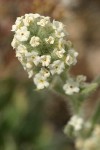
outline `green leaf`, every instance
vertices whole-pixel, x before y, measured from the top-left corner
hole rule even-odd
[[[84,90],[82,90],[81,94],[85,96],[86,95],[88,95],[96,90],[98,86],[98,83],[90,83],[92,84],[88,84]]]

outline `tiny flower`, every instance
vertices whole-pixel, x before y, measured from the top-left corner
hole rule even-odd
[[[71,79],[70,78],[67,82],[66,80],[66,84],[64,84],[63,88],[65,92],[65,94],[70,95],[75,94],[73,93],[78,93],[80,91],[79,84]]]
[[[64,56],[65,50],[64,49],[58,50],[60,49],[55,48],[53,52],[60,58],[62,58]]]
[[[22,56],[22,55],[17,49],[16,53],[16,57],[17,57],[21,59],[23,59]]]
[[[64,49],[65,40],[62,38],[60,38],[58,42],[58,48],[61,49],[59,50]]]
[[[31,69],[33,66],[31,62],[27,62],[26,64],[26,68],[29,69]]]
[[[65,63],[59,60],[57,60],[52,63],[54,64],[50,64],[49,69],[50,67],[50,71],[52,75],[55,74],[61,74],[63,71],[65,67],[64,64]]]
[[[26,54],[27,52],[27,50],[25,46],[21,44],[17,47],[17,51],[22,54]]]
[[[65,61],[68,66],[73,65],[75,65],[77,63],[77,59],[75,58],[79,55],[78,54],[74,49],[72,49],[68,51],[68,54]]]
[[[73,57],[68,54],[65,61],[68,66],[72,65],[74,62],[75,62]]]
[[[56,37],[61,38],[63,38],[65,36],[64,32],[55,30],[55,33]]]
[[[54,38],[51,36],[48,37],[50,38],[46,38],[45,41],[49,44],[54,44]]]
[[[23,17],[18,17],[15,23],[16,24],[12,26],[12,30],[10,31],[17,31],[21,26],[22,21]]]
[[[29,14],[26,14],[24,20],[23,18],[23,22],[25,26],[29,26],[31,22],[35,22],[34,21],[33,15]]]
[[[35,19],[40,17],[40,15],[36,13],[37,14],[32,14],[32,15]]]
[[[48,66],[49,65],[51,60],[51,56],[49,55],[43,55],[42,57],[41,55],[41,60],[42,66]]]
[[[13,25],[11,31],[15,31],[18,30],[20,25]]]
[[[30,32],[26,29],[28,28],[24,26],[22,27],[16,31],[16,32],[15,36],[17,40],[22,41],[27,41],[30,35]]]
[[[53,28],[59,31],[62,31],[64,27],[64,24],[58,21],[55,21],[54,19],[53,24]]]
[[[48,24],[49,20],[48,18],[45,18],[41,19],[38,23],[37,21],[37,25],[44,27]]]
[[[31,46],[34,47],[38,46],[40,43],[40,38],[35,36],[33,36],[30,41]]]
[[[29,52],[26,54],[26,58],[28,62],[32,62],[37,66],[38,65],[40,61],[40,57],[39,57],[37,52],[33,51],[34,52]]]
[[[78,81],[76,82],[82,83],[80,82],[85,82],[86,80],[86,76],[82,75],[78,75],[76,80]]]
[[[28,77],[31,78],[32,77],[34,73],[33,74],[33,70],[29,70],[31,71],[28,71]]]
[[[43,76],[40,75],[42,74],[36,74],[33,80],[34,80],[35,85],[36,83],[37,89],[42,89],[49,86],[49,82],[47,82],[45,77]]]
[[[11,45],[13,48],[13,49],[17,48],[19,44],[18,40],[14,37],[11,43]]]
[[[45,68],[41,68],[40,74],[45,77],[46,77],[46,78],[50,76],[50,72]]]
[[[76,115],[75,115],[73,116],[72,116],[71,120],[67,123],[72,126],[73,126],[76,131],[78,131],[82,129],[83,123],[83,119],[80,117]]]

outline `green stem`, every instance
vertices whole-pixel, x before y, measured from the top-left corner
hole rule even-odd
[[[94,125],[99,122],[100,124],[100,101],[98,101],[96,105],[95,111],[91,119],[92,119],[92,124]]]

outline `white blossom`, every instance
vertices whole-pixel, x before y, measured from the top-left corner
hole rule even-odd
[[[54,38],[51,36],[48,37],[50,38],[46,38],[45,41],[49,44],[54,44]]]
[[[61,38],[62,38],[66,35],[65,34],[63,31],[59,31],[55,30],[55,33],[56,37]]]
[[[53,52],[59,57],[57,58],[62,58],[64,56],[65,50],[64,49],[58,50],[60,49],[55,48]]]
[[[45,68],[41,68],[40,73],[42,76],[46,77],[46,78],[50,76],[50,74],[49,70],[48,70]]]
[[[34,75],[33,70],[29,70],[28,73],[28,77],[30,78]]]
[[[27,62],[26,64],[26,68],[29,69],[31,69],[33,66],[31,62]]]
[[[38,23],[37,21],[37,25],[44,27],[48,24],[49,20],[49,18],[45,18],[41,19]]]
[[[64,24],[58,21],[53,20],[53,28],[59,31],[62,31],[64,27]]]
[[[18,47],[19,43],[19,41],[14,37],[11,43],[11,45],[13,48],[14,49]]]
[[[21,26],[22,21],[23,17],[17,17],[15,24],[12,26],[12,30],[10,31],[17,31]]]
[[[67,52],[69,52],[69,54],[74,56],[75,57],[79,56],[78,55],[78,51],[77,53],[74,49],[71,49]]]
[[[36,36],[33,36],[30,41],[31,46],[34,47],[38,46],[40,43],[40,38]]]
[[[20,44],[17,48],[17,52],[21,53],[19,54],[25,54],[23,55],[27,54],[27,50],[25,46],[22,44]]]
[[[66,84],[64,84],[63,88],[65,92],[65,94],[70,95],[75,94],[73,93],[78,93],[80,91],[79,84],[72,79],[70,79],[66,81]]]
[[[58,42],[58,48],[61,49],[59,50],[64,49],[65,40],[62,38],[60,38]]]
[[[17,50],[16,53],[16,57],[21,58],[19,59],[23,59],[23,57],[21,53]]]
[[[24,26],[22,27],[16,31],[16,32],[15,36],[17,40],[22,41],[27,41],[30,35],[30,32],[28,31],[26,26]]]
[[[78,55],[78,51],[77,53],[74,49],[70,49],[68,52],[68,54],[65,61],[68,66],[73,65],[75,65],[77,63],[77,59],[76,59]]]
[[[25,19],[24,17],[23,22],[25,26],[29,26],[31,22],[34,22],[34,19],[32,14],[25,14]]]
[[[51,60],[51,56],[49,55],[43,55],[42,54],[41,59],[42,66],[48,66],[49,65]]]
[[[40,15],[36,13],[37,14],[32,14],[35,19],[40,17]]]
[[[80,83],[83,82],[85,82],[87,78],[86,76],[82,75],[78,75],[76,81]]]
[[[54,61],[51,65],[50,63],[49,69],[50,67],[50,71],[52,75],[55,74],[61,74],[63,71],[65,67],[64,64],[64,62],[60,60],[58,60]]]
[[[45,77],[43,76],[40,75],[42,74],[36,74],[34,78],[33,78],[35,85],[36,83],[37,89],[42,89],[49,86],[49,82],[47,82]]]
[[[68,54],[65,61],[67,62],[65,63],[69,66],[73,64],[74,63],[75,63],[77,62],[73,60],[76,60],[71,56]]]
[[[39,57],[37,52],[33,51],[34,52],[29,52],[26,54],[26,58],[28,62],[32,62],[37,66],[38,65],[40,61],[40,57]]]
[[[78,131],[82,129],[83,123],[83,119],[80,117],[76,115],[72,116],[72,117],[68,123],[69,125],[73,126],[76,131]]]

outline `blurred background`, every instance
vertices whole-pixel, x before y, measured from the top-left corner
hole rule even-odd
[[[71,73],[75,75],[80,74],[86,75],[88,81],[92,81],[95,77],[100,75],[100,0],[89,0],[91,1],[83,0],[20,0],[0,0],[0,150],[70,150],[74,149],[74,142],[66,137],[63,133],[63,128],[65,124],[66,124],[70,117],[70,109],[67,105],[65,99],[56,94],[46,90],[39,92],[34,91],[34,86],[31,79],[29,80],[26,73],[20,63],[15,56],[15,51],[11,48],[11,43],[13,36],[11,32],[11,28],[15,21],[17,17],[25,14],[26,13],[40,13],[38,14],[49,16],[53,19],[61,21],[66,25],[66,30],[70,33],[68,38],[73,42],[74,47],[79,53],[78,61],[77,65],[73,68]],[[99,90],[97,90],[94,95],[90,99],[88,113],[91,113],[93,107],[96,99],[100,96]]]

